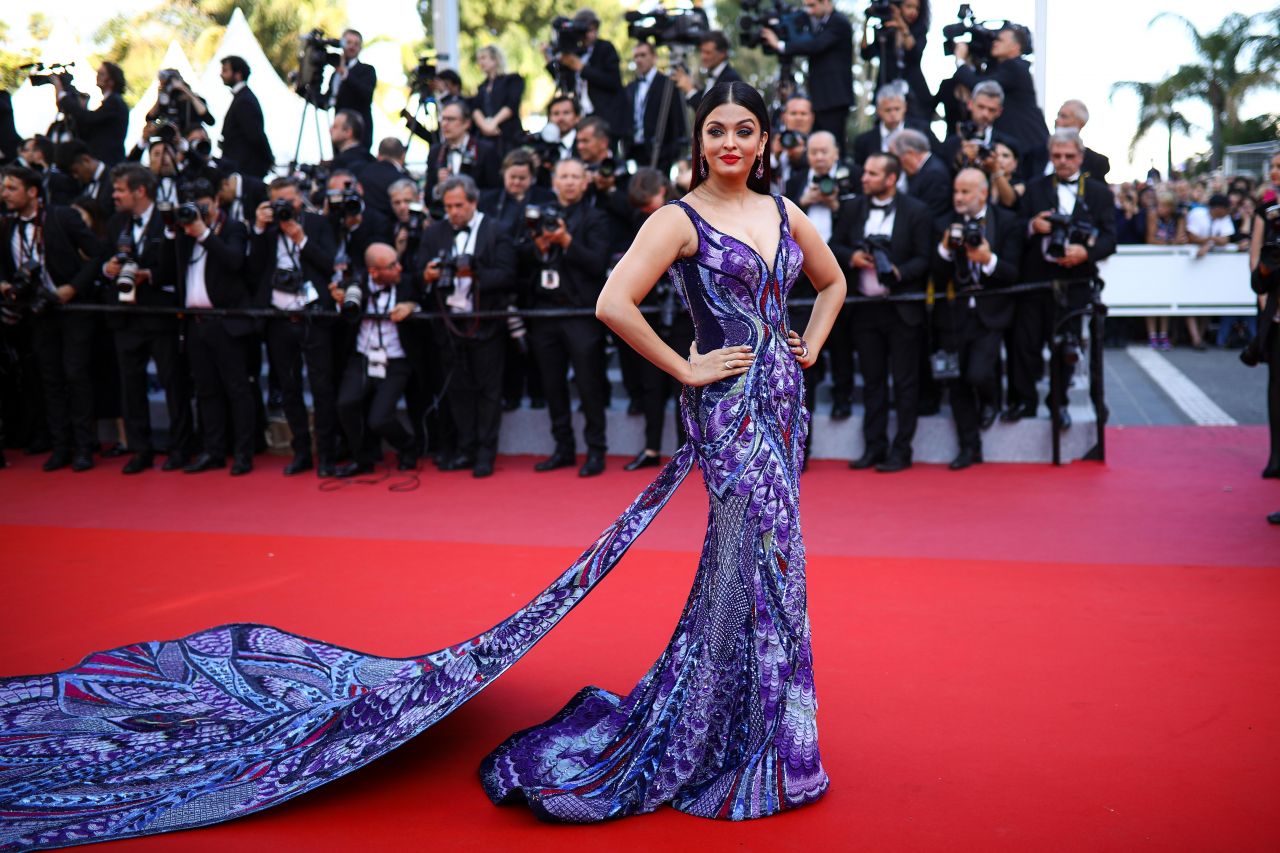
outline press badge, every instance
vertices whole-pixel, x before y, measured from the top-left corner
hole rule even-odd
[[[553,269],[544,269],[541,273],[541,288],[548,290],[555,290],[559,288],[560,284],[560,279],[558,271]]]
[[[381,347],[371,347],[366,354],[367,364],[367,374],[370,378],[383,379],[386,377],[388,358],[385,348]]]
[[[309,305],[315,302],[319,299],[319,293],[311,281],[306,281],[303,286],[302,291],[303,305]]]

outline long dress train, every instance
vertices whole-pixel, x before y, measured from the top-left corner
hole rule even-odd
[[[497,626],[467,641],[408,659],[371,656],[261,625],[230,624],[171,641],[144,642],[90,655],[66,672],[0,679],[0,850],[42,849],[209,825],[270,807],[357,769],[419,734],[485,688],[536,644],[608,573],[669,499],[696,460],[711,502],[708,531],[693,589],[670,644],[632,692],[625,697],[587,687],[549,722],[513,735],[481,763],[482,784],[494,801],[526,800],[540,817],[582,823],[650,811],[665,803],[695,815],[732,819],[759,817],[814,801],[826,791],[827,779],[818,756],[803,547],[798,518],[798,476],[807,425],[800,371],[786,345],[786,296],[802,265],[780,198],[780,224],[773,268],[749,246],[713,228],[683,203],[700,236],[699,253],[672,266],[671,276],[693,318],[700,351],[751,343],[757,356],[749,373],[683,394],[681,410],[690,439],[628,509],[548,588]]]

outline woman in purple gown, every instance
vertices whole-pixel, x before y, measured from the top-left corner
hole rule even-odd
[[[0,678],[0,850],[40,849],[214,824],[275,805],[363,766],[431,726],[493,682],[563,618],[621,558],[696,463],[702,472],[710,503],[708,532],[691,594],[668,647],[628,696],[587,687],[551,720],[511,736],[481,763],[481,783],[495,802],[524,801],[545,820],[590,822],[647,812],[666,804],[699,816],[737,820],[764,816],[815,801],[828,787],[819,752],[797,488],[808,421],[800,371],[814,362],[844,299],[844,279],[830,252],[801,212],[783,198],[768,196],[767,115],[760,93],[743,83],[719,84],[702,100],[694,125],[695,180],[688,197],[652,215],[601,295],[598,314],[637,351],[687,384],[680,409],[690,438],[632,505],[557,580],[513,616],[470,640],[431,653],[400,659],[371,656],[262,625],[228,624],[177,640],[143,642],[91,655],[64,673]],[[635,307],[667,267],[694,321],[697,342],[686,361],[650,330]],[[803,337],[786,328],[786,295],[803,268],[820,293]]]

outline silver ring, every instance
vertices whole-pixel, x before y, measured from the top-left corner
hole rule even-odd
[[[736,363],[732,360],[726,360],[725,365],[725,369],[734,369]]]

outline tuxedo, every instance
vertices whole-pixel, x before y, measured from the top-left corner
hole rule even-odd
[[[1086,147],[1084,151],[1082,170],[1089,178],[1100,181],[1105,182],[1110,169],[1110,161],[1106,156]],[[1054,171],[1052,162],[1046,162],[1042,171],[1043,176],[1053,175]]]
[[[330,163],[330,171],[342,169],[349,171],[360,180],[364,170],[375,162],[375,158],[362,143],[358,142],[353,145],[336,153]]]
[[[79,96],[75,93],[65,94],[59,102],[59,107],[65,115],[73,120],[77,136],[84,141],[92,154],[110,167],[124,159],[124,141],[127,135],[129,111],[120,93],[113,92],[104,96],[100,105],[95,110],[89,110],[81,104]]]
[[[377,81],[376,71],[373,66],[357,60],[355,64],[348,67],[345,79],[340,79],[335,75],[331,76],[330,91],[335,112],[345,109],[351,109],[361,116],[363,124],[363,137],[360,144],[366,152],[372,147],[373,131],[371,104]]]
[[[992,62],[984,75],[979,76],[967,66],[957,71],[956,80],[971,89],[981,81],[990,79],[999,83],[1004,93],[1002,115],[995,121],[995,130],[1015,143],[1019,153],[1019,178],[1026,181],[1041,175],[1048,158],[1047,146],[1049,137],[1045,117],[1036,99],[1034,81],[1029,62],[1021,58]]]
[[[945,216],[953,207],[953,180],[951,172],[941,157],[936,154],[931,154],[917,173],[907,178],[907,194],[925,203],[934,219]]]
[[[523,237],[525,229],[524,218],[526,207],[532,205],[541,206],[555,203],[556,197],[549,189],[536,185],[531,185],[524,198],[518,200],[513,198],[502,188],[482,191],[479,204],[479,209],[500,224],[508,236],[518,240]]]
[[[903,66],[900,73],[892,56],[889,62],[879,62],[875,90],[895,80],[904,80],[908,88],[907,111],[909,116],[927,122],[932,118],[935,100],[923,73],[921,63],[926,49],[928,32],[927,17],[922,15],[910,29],[916,43],[910,51],[903,51]],[[875,40],[862,48],[861,57],[867,61],[880,58],[881,48]]]
[[[996,407],[999,400],[998,362],[1002,336],[1013,320],[1013,303],[1009,296],[975,296],[968,288],[974,286],[983,291],[997,290],[1017,282],[1019,261],[1023,247],[1023,222],[1014,212],[987,205],[984,225],[985,235],[994,257],[991,268],[980,270],[971,283],[958,278],[955,258],[945,258],[936,240],[932,255],[932,278],[937,290],[933,321],[935,339],[941,348],[954,351],[959,355],[961,378],[950,381],[950,400],[961,449],[981,451],[979,407]],[[953,222],[963,219],[953,212],[937,221],[934,235],[940,238]],[[964,250],[960,248],[960,263],[964,263]]]
[[[881,123],[877,120],[874,126],[869,130],[855,137],[852,150],[854,162],[861,166],[865,163],[866,159],[873,154],[885,151],[883,144],[888,135],[882,134]],[[900,127],[919,131],[932,140],[932,133],[928,123],[913,116],[907,116],[904,122]]]
[[[961,161],[963,154],[963,146],[964,140],[956,133],[950,133],[942,142],[938,148],[937,152],[953,177],[964,167]],[[1027,161],[1025,150],[1020,142],[1014,138],[1002,132],[993,126],[987,130],[986,143],[989,148],[1000,142],[1009,145],[1019,152],[1019,164],[1018,178],[1025,180],[1029,175],[1024,167]],[[1034,177],[1034,172],[1029,174]]]
[[[461,166],[461,172],[470,175],[481,190],[503,186],[500,171],[501,162],[496,146],[492,143],[479,137],[474,132],[469,134],[459,150],[465,151],[471,158],[471,164]],[[442,138],[439,143],[431,146],[428,157],[426,176],[426,188],[428,196],[433,196],[438,182],[439,169],[447,167],[451,148]]]
[[[687,146],[687,133],[684,107],[671,79],[653,68],[650,83],[644,88],[640,79],[632,80],[625,88],[628,107],[626,124],[621,134],[625,139],[631,156],[639,167],[648,167],[652,161],[653,145],[658,136],[662,135],[662,146],[656,161],[658,169],[665,174]],[[659,125],[662,103],[670,92],[665,123],[659,131]],[[635,118],[638,112],[641,118],[639,126]]]
[[[1027,235],[1021,266],[1022,281],[1032,282],[1058,279],[1087,280],[1097,275],[1097,263],[1116,252],[1115,202],[1109,187],[1103,182],[1089,178],[1069,193],[1074,199],[1071,219],[1091,222],[1098,231],[1094,245],[1088,248],[1088,261],[1073,268],[1065,268],[1047,259],[1044,252],[1049,238],[1030,232],[1030,220],[1044,210],[1063,211],[1057,177],[1047,176],[1029,182],[1019,205]],[[1011,402],[1035,408],[1039,400],[1036,383],[1044,371],[1043,349],[1052,338],[1055,309],[1054,295],[1049,291],[1020,294],[1016,301],[1016,312],[1010,355],[1009,396]],[[1084,304],[1085,291],[1078,287],[1068,290],[1069,305],[1076,307]],[[1050,404],[1066,405],[1063,399]],[[1063,393],[1067,377],[1063,375]]]
[[[359,172],[359,181],[363,189],[366,207],[380,215],[385,220],[393,220],[394,216],[388,193],[389,185],[409,176],[401,165],[389,160],[378,160],[367,165]]]
[[[32,341],[42,385],[46,420],[53,449],[86,453],[97,447],[96,430],[93,418],[92,345],[95,322],[92,315],[55,310],[30,318]],[[90,296],[95,275],[93,261],[101,252],[101,245],[74,210],[62,207],[46,207],[31,225],[21,225],[17,217],[0,220],[0,280],[11,281],[17,262],[31,259],[25,247],[39,239],[43,244],[42,260],[54,287],[71,284],[76,292],[74,299],[83,300]],[[18,235],[18,258],[13,251],[15,229],[23,229]],[[40,223],[41,237],[35,237],[36,223]],[[88,263],[81,260],[81,253],[91,258]]]
[[[898,420],[897,431],[892,443],[893,456],[910,461],[918,417],[921,338],[925,337],[925,309],[921,302],[882,302],[847,305],[838,323],[843,322],[848,355],[832,349],[833,385],[847,385],[848,396],[852,394],[852,351],[856,349],[863,379],[865,410],[863,432],[866,451],[885,456],[890,448],[887,432],[889,412],[888,380],[892,373]],[[932,237],[932,219],[926,204],[897,192],[886,213],[867,196],[857,198],[843,205],[830,245],[847,278],[849,294],[880,295],[881,284],[871,285],[875,293],[867,294],[868,276],[850,264],[852,255],[861,246],[867,234],[889,232],[888,254],[900,274],[898,283],[887,288],[890,293],[923,293],[929,272]]]
[[[690,108],[696,113],[704,94],[717,84],[739,81],[743,81],[742,76],[726,61],[719,74],[715,75],[707,75],[702,88],[693,90],[686,95],[686,100]]]
[[[265,132],[262,109],[254,93],[246,86],[241,86],[234,94],[223,121],[223,135],[221,145],[221,159],[233,165],[239,172],[260,178],[274,166],[274,156]]]
[[[615,137],[620,129],[626,126],[627,103],[623,91],[618,53],[613,43],[598,38],[591,48],[583,66],[576,76],[585,87],[591,109],[587,110],[584,101],[584,114],[599,115],[607,121]]]
[[[802,56],[808,57],[807,87],[815,114],[815,130],[825,130],[833,133],[841,151],[845,151],[845,124],[853,98],[853,30],[849,19],[841,13],[833,11],[823,23],[812,23],[813,31],[803,37],[780,45],[779,56],[786,59]]]
[[[240,173],[232,173],[238,182],[235,199],[230,203],[222,205],[223,210],[230,216],[244,223],[247,228],[251,228],[256,220],[256,212],[261,203],[268,200],[268,192],[265,184],[261,179]]]

